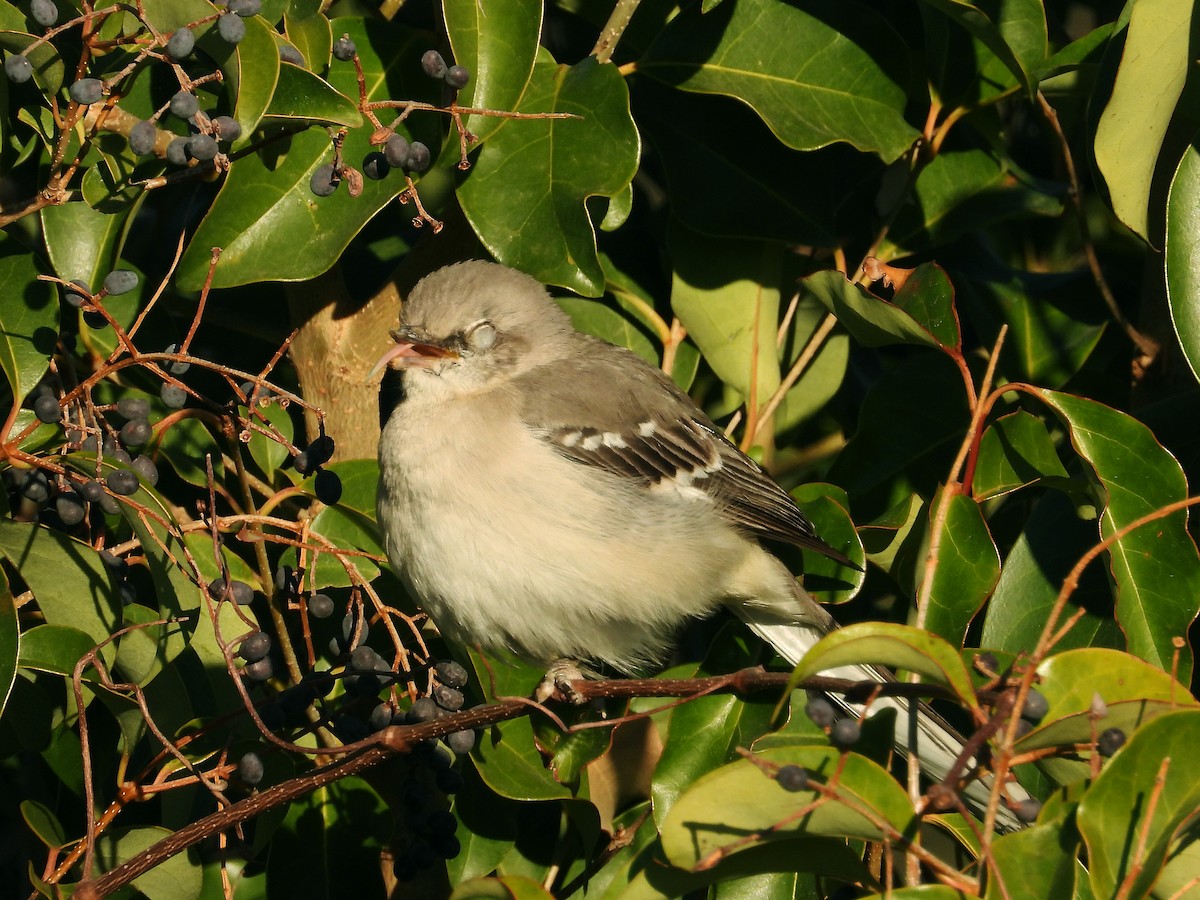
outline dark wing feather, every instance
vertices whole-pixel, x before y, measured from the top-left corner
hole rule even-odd
[[[658,371],[633,354],[583,337],[582,355],[543,366],[516,378],[525,422],[566,457],[622,477],[640,480],[649,488],[671,480],[682,486],[705,491],[728,522],[757,538],[785,542],[820,552],[846,564],[853,565],[845,556],[821,541],[812,525],[790,497],[759,465],[737,449],[688,397]],[[579,383],[589,385],[588,397],[576,396]]]

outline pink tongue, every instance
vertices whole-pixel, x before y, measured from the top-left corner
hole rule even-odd
[[[396,343],[383,354],[373,367],[367,377],[368,381],[374,379],[379,372],[394,360],[401,357],[420,357],[424,355],[414,349],[417,345],[410,343]]]

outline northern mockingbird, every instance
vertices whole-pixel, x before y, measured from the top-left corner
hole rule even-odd
[[[726,606],[793,664],[836,624],[762,542],[766,539],[812,549],[849,564],[847,557],[822,542],[787,492],[733,445],[703,412],[661,372],[631,352],[578,332],[536,279],[499,265],[475,261],[449,266],[426,277],[410,292],[393,345],[375,368],[389,368],[382,390],[378,519],[390,561],[416,599],[448,638],[515,652],[537,663],[602,662],[628,674],[658,662],[681,624]],[[917,749],[928,776],[942,778],[961,750],[961,738],[924,709],[917,718]],[[883,697],[874,706],[897,706],[897,746],[910,743],[905,702]],[[826,674],[860,680],[881,679],[870,667],[846,667]]]

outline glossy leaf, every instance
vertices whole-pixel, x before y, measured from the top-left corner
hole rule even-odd
[[[81,280],[93,291],[99,291],[105,276],[115,267],[118,245],[125,227],[129,210],[113,213],[101,213],[84,202],[45,207],[41,212],[43,236],[48,254],[56,275],[68,281]]]
[[[925,627],[956,646],[962,646],[968,625],[995,588],[1000,572],[999,554],[979,504],[962,493],[956,493],[949,499],[944,518],[939,529],[933,519],[945,501],[944,487],[935,497],[929,507],[931,518],[924,556],[931,554],[934,540],[939,544],[935,570],[926,592],[917,598],[924,605]],[[925,585],[923,567],[916,571],[919,586]]]
[[[330,196],[317,198],[309,188],[313,171],[334,157],[330,138],[324,129],[315,127],[284,138],[236,161],[181,261],[176,279],[183,290],[199,290],[207,276],[211,247],[223,248],[212,285],[219,288],[266,280],[297,281],[310,279],[326,271],[365,224],[406,186],[399,177],[376,181],[366,179],[362,194],[352,199],[345,184]],[[391,82],[402,72],[418,72],[423,40],[406,30],[365,25],[360,19],[335,19],[334,31],[350,33],[359,50],[372,99],[381,99],[394,88]],[[345,162],[358,168],[365,155],[376,150],[368,144],[370,127],[352,129],[342,147]],[[358,97],[354,67],[340,62],[330,71],[329,84],[345,96]],[[272,39],[272,55],[278,66],[278,55]],[[305,248],[303,255],[292,252],[297,245]],[[420,136],[435,141],[424,130]]]
[[[307,70],[294,66],[281,66],[278,80],[269,105],[263,114],[263,119],[290,122],[305,122],[314,121],[355,128],[361,125],[363,121],[354,101],[339,92],[322,79]]]
[[[955,301],[954,288],[944,270],[935,263],[925,263],[912,270],[904,284],[896,293],[892,303],[911,317],[946,351],[960,352],[962,341]]]
[[[458,197],[469,222],[486,248],[498,261],[528,273],[547,283],[567,287],[586,296],[599,296],[604,290],[604,277],[595,246],[595,230],[585,201],[592,197],[612,197],[622,193],[636,171],[641,144],[630,114],[627,86],[615,66],[598,64],[592,57],[570,67],[556,65],[543,56],[536,65],[518,110],[522,113],[565,112],[577,118],[513,120],[485,143],[471,172],[458,188]],[[609,150],[599,158],[592,150],[601,141]]]
[[[793,672],[791,683],[795,685],[807,678],[841,666],[881,664],[918,673],[930,681],[948,687],[967,705],[974,707],[978,704],[971,681],[956,650],[940,638],[920,629],[889,623],[855,623],[826,635],[807,653]]]
[[[290,10],[284,13],[285,32],[288,39],[304,58],[310,70],[321,71],[329,62],[334,37],[329,20],[317,10],[305,10],[301,12]],[[280,66],[281,77],[286,68]]]
[[[809,835],[842,836],[876,841],[882,836],[881,821],[902,834],[913,827],[913,810],[902,788],[883,768],[855,753],[843,755],[830,747],[792,747],[766,751],[758,755],[763,762],[799,765],[809,770],[809,777],[831,785],[837,772],[837,791],[847,802],[831,799],[800,820],[793,815],[816,799],[815,791],[787,792],[748,760],[738,760],[699,779],[678,800],[661,826],[663,848],[673,864],[689,869],[722,848],[730,848],[743,834],[762,833],[765,840],[780,840],[799,830]]]
[[[1200,710],[1186,710],[1164,715],[1142,727],[1103,770],[1079,805],[1077,823],[1087,848],[1091,889],[1098,896],[1115,896],[1122,885],[1127,885],[1127,896],[1141,896],[1153,884],[1178,828],[1191,817],[1200,801],[1200,769],[1191,750],[1200,736]],[[1162,786],[1155,785],[1160,772],[1163,776]],[[1164,771],[1161,764],[1170,760]]]
[[[1095,162],[1107,185],[1113,211],[1132,230],[1147,240],[1151,239],[1150,202],[1153,178],[1163,143],[1189,70],[1191,55],[1189,48],[1193,6],[1184,0],[1144,0],[1133,6],[1120,63],[1113,88],[1096,127],[1094,146]]]
[[[841,140],[890,161],[900,156],[918,136],[916,130],[904,120],[906,65],[901,39],[870,8],[853,3],[817,2],[801,7],[761,0],[723,4],[705,16],[692,6],[673,19],[638,65],[639,72],[692,92],[726,94],[750,105],[783,143],[797,150],[812,150]]]
[[[54,349],[59,328],[58,307],[52,287],[36,280],[38,272],[34,265],[34,259],[18,241],[6,234],[0,237],[0,366],[18,403],[30,392],[47,369],[49,357]]]
[[[1170,671],[1174,665],[1174,637],[1184,634],[1196,616],[1200,585],[1200,555],[1187,529],[1187,514],[1183,509],[1148,526],[1136,529],[1115,543],[1109,553],[1111,571],[1116,584],[1116,617],[1126,634],[1130,652]],[[1096,500],[1105,505],[1100,517],[1101,535],[1110,535],[1119,528],[1187,496],[1187,484],[1178,462],[1159,444],[1148,428],[1125,414],[1090,399],[1041,390],[1037,393],[1068,424],[1073,446],[1092,468],[1101,484]],[[1192,651],[1186,647],[1180,655],[1177,672],[1183,681],[1191,679]]]
[[[496,110],[515,110],[530,82],[537,56],[543,13],[542,4],[507,0],[444,0],[442,8],[447,34],[454,51],[453,62],[466,67],[472,75],[466,88],[458,93],[458,102],[463,106]],[[503,118],[475,114],[466,117],[464,125],[481,142],[510,121]]]
[[[33,80],[48,95],[58,94],[64,84],[65,66],[51,42],[41,44],[28,53],[27,57],[33,66]],[[25,16],[21,14],[13,7],[5,3],[5,11],[0,11],[0,48],[13,53],[24,53],[27,47],[38,38],[25,31]],[[5,12],[10,9],[15,16]]]
[[[1193,144],[1185,152],[1174,174],[1167,203],[1166,230],[1164,257],[1168,301],[1175,332],[1184,355],[1195,377],[1200,378],[1200,279],[1193,264],[1200,253],[1200,148]]]
[[[972,493],[976,500],[983,501],[1034,484],[1048,478],[1066,478],[1067,474],[1045,425],[1040,419],[1022,409],[996,420],[986,428],[981,438],[977,464],[972,485]]]
[[[1024,652],[1036,645],[1055,601],[1063,580],[1082,554],[1096,542],[1096,526],[1067,496],[1053,491],[1042,498],[1025,521],[1022,532],[1005,559],[999,581],[986,610],[980,642],[982,646],[1015,653]],[[1094,646],[1119,648],[1124,646],[1124,637],[1111,616],[1111,588],[1100,566],[1094,565],[1086,571],[1068,609],[1072,613],[1082,607],[1086,615],[1056,646],[1060,651],[1077,647]]]
[[[120,617],[107,574],[97,552],[90,547],[57,532],[24,523],[0,520],[0,551],[18,571],[33,593],[48,624],[70,626],[88,635],[94,645],[107,638],[118,626]]]
[[[34,626],[22,635],[19,665],[23,668],[53,673],[71,678],[78,661],[95,648],[97,641],[79,629],[66,625],[46,625]],[[85,671],[84,675],[89,681],[96,676],[93,671]],[[111,657],[111,648],[106,648],[105,658]]]
[[[56,849],[66,844],[68,839],[63,827],[51,809],[43,804],[33,800],[26,800],[21,802],[20,807],[21,816],[29,830],[35,834],[47,848]]]
[[[196,900],[201,896],[202,872],[186,854],[176,854],[132,881],[132,885],[150,900]],[[99,836],[96,848],[99,867],[104,871],[108,871],[153,845],[171,836],[172,830],[161,827],[135,827],[114,829]]]
[[[780,310],[779,284],[782,249],[776,245],[756,242],[713,240],[678,228],[669,233],[673,267],[671,307],[715,373],[746,402],[758,408],[764,405],[780,384],[781,376],[776,340]]]

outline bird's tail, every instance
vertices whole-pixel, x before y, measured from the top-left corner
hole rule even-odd
[[[895,744],[903,752],[914,750],[927,777],[939,781],[950,771],[963,748],[963,738],[949,725],[924,704],[913,705],[901,698],[879,697],[872,702],[871,709],[892,708],[897,711]],[[755,633],[773,646],[793,667],[823,635],[818,629],[806,624],[767,621],[753,606],[742,605],[731,608]],[[972,781],[964,792],[964,803],[982,818],[990,799],[992,779]],[[844,666],[821,672],[824,676],[859,681],[884,681],[887,675],[868,666]],[[996,827],[1002,831],[1013,831],[1023,826],[1010,809],[1001,803],[996,818]],[[1015,801],[1028,798],[1028,794],[1015,782],[1007,786],[1008,796]],[[830,699],[857,716],[863,708],[835,695]]]

